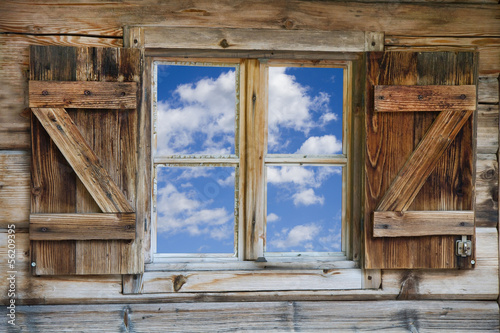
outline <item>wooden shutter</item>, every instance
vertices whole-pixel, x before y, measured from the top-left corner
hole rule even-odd
[[[137,104],[141,73],[141,57],[139,49],[42,46],[30,46],[30,61],[29,104],[32,110],[32,193],[30,223],[31,250],[33,275],[112,274],[125,274],[140,273],[143,268],[136,238],[135,204],[136,190],[135,176],[137,164]]]
[[[365,193],[365,269],[462,268],[472,268],[475,260],[474,196],[475,153],[474,124],[476,101],[477,65],[477,54],[472,52],[375,52],[367,54],[366,139],[365,168],[366,172]],[[472,241],[472,256],[456,256],[456,240],[462,240],[463,235]]]

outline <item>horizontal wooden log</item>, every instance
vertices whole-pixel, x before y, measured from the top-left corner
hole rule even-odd
[[[481,104],[479,103],[477,113],[477,154],[496,154],[498,150],[499,128],[499,105]]]
[[[499,74],[491,74],[489,75],[483,75],[479,77],[478,88],[478,103],[496,104],[500,103],[499,102],[499,95],[500,91],[499,84]],[[498,48],[500,51],[500,46]]]
[[[411,204],[428,177],[434,169],[435,165],[446,149],[454,139],[473,111],[453,111],[447,110],[441,112],[437,117],[431,127],[420,142],[394,180],[379,203],[377,209],[379,211],[400,211],[407,210]]]
[[[474,111],[476,108],[476,85],[470,85],[448,86],[441,85],[419,86],[380,86],[378,85],[374,87],[374,107],[376,112],[405,112],[428,111],[441,111],[445,110],[454,111]]]
[[[137,106],[137,83],[133,82],[111,82],[89,81],[37,81],[31,80],[29,83],[29,107],[54,107],[77,108],[104,109],[135,109]]]
[[[406,237],[436,235],[473,235],[474,231],[474,211],[406,211],[402,212],[388,211],[375,211],[373,214],[373,233],[374,237]]]
[[[33,113],[37,116],[43,126],[62,153],[103,212],[107,213],[120,212],[133,212],[133,208],[122,192],[111,178],[108,173],[101,165],[99,160],[90,147],[85,141],[82,135],[65,110],[60,108],[32,108]]]
[[[121,36],[123,25],[140,25],[147,26],[160,25],[174,27],[210,27],[284,29],[327,30],[383,31],[391,35],[426,36],[497,36],[500,26],[498,21],[496,4],[472,5],[463,5],[436,3],[431,4],[393,3],[368,3],[358,2],[354,5],[348,2],[326,1],[305,2],[296,0],[284,2],[276,1],[255,0],[236,3],[231,0],[221,0],[216,3],[206,0],[157,2],[136,0],[99,5],[95,3],[88,4],[63,2],[51,2],[43,5],[35,0],[26,1],[21,3],[12,0],[0,2],[0,10],[3,14],[0,20],[0,30],[7,32],[50,34],[83,34],[105,36]]]
[[[359,52],[366,51],[365,42],[365,33],[361,31],[331,31],[327,32],[300,30],[241,29],[219,29],[172,27],[144,26],[145,43],[144,47],[149,48],[184,49],[212,49],[219,50],[223,49],[234,50],[272,50],[295,51]],[[380,37],[374,39],[374,43],[380,43],[383,48],[383,33],[379,33]]]
[[[135,213],[89,213],[85,214],[31,214],[29,231],[31,240],[131,240],[135,239]]]
[[[311,302],[304,301],[288,302],[241,302],[171,303],[97,305],[68,305],[20,306],[16,312],[16,327],[18,332],[33,332],[41,330],[55,332],[77,331],[94,332],[166,332],[255,331],[278,332],[290,331],[309,332],[359,332],[372,331],[399,332],[456,331],[457,327],[468,332],[498,331],[499,324],[498,304],[492,301],[459,302],[455,301],[430,301],[414,302],[410,301],[350,302],[333,301]],[[8,309],[3,306],[1,314],[6,317]]]

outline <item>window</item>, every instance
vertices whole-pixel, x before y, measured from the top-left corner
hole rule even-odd
[[[156,223],[153,248],[155,262],[218,260],[276,260],[296,258],[315,261],[319,258],[344,259],[349,252],[348,223],[349,182],[350,116],[350,92],[346,89],[350,74],[349,62],[269,59],[203,59],[155,58],[153,62],[153,168],[154,182],[153,217]]]

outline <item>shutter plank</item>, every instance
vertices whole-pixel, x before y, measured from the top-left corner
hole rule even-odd
[[[98,213],[92,214],[30,214],[30,240],[97,240],[114,239],[133,240],[135,237],[135,213],[108,213],[106,214]]]
[[[402,85],[390,86],[375,86],[375,96],[374,107],[376,112],[392,112],[445,111],[443,110],[452,111],[474,111],[476,108],[476,86],[472,85],[448,86],[431,85],[427,86],[400,86]]]
[[[445,151],[450,145],[462,127],[474,111],[449,111],[447,110],[440,113],[427,133],[398,174],[393,182],[378,205],[377,210],[382,211],[406,211],[435,167],[438,161]]]
[[[133,208],[127,200],[121,191],[110,177],[107,172],[101,165],[98,158],[93,152],[68,114],[63,108],[32,108],[32,110],[57,146],[61,151],[74,170],[103,212],[133,212]]]
[[[398,211],[375,211],[373,214],[374,237],[403,237],[418,236],[441,235],[473,235],[474,231],[474,211],[408,211],[404,212]]]
[[[135,109],[137,105],[136,97],[137,93],[137,84],[134,82],[110,82],[88,81],[32,81],[29,81],[29,107],[50,107],[73,108],[102,109]]]

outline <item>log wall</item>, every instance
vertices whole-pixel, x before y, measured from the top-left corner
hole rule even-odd
[[[17,326],[7,328],[13,332],[62,331],[168,331],[245,330],[316,331],[337,329],[348,331],[380,330],[389,331],[454,331],[458,328],[470,332],[499,330],[498,297],[499,293],[498,174],[500,39],[500,7],[497,0],[477,0],[359,1],[348,3],[338,1],[262,0],[241,1],[227,0],[158,1],[150,0],[54,0],[47,2],[36,0],[3,0],[0,6],[0,301],[7,305],[7,226],[15,223],[17,234]],[[478,50],[480,55],[479,74],[476,199],[477,243],[477,268],[469,271],[382,270],[382,288],[377,290],[301,291],[276,292],[174,293],[166,285],[164,290],[145,277],[146,286],[158,289],[159,293],[123,295],[121,276],[59,277],[31,277],[29,266],[28,220],[30,207],[29,113],[27,109],[28,45],[107,46],[123,46],[123,29],[124,25],[153,25],[173,27],[199,27],[329,31],[336,30],[385,32],[385,50]],[[0,331],[4,331],[6,309],[2,305],[0,313]]]

